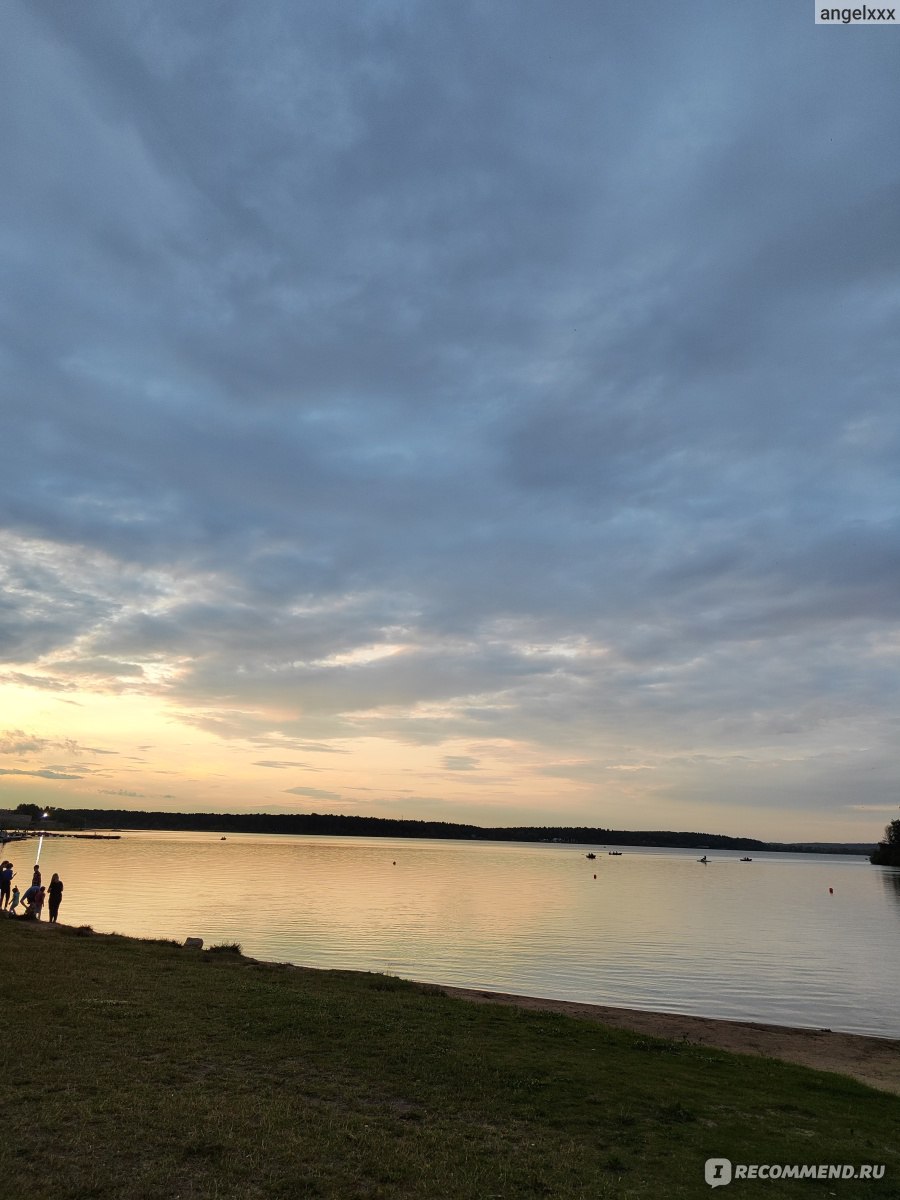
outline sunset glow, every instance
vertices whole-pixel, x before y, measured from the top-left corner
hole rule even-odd
[[[890,29],[822,30],[800,6],[615,8],[371,5],[356,13],[309,6],[12,5],[3,18],[4,230],[3,435],[0,441],[0,805],[348,813],[468,822],[710,831],[770,839],[874,841],[899,802],[896,721],[900,671],[900,409],[897,404],[897,210],[896,44]]]

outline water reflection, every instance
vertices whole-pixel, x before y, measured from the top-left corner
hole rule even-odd
[[[882,877],[887,894],[900,906],[900,870],[893,868],[882,868]]]
[[[601,1003],[900,1035],[894,997],[896,952],[900,951],[900,927],[893,902],[900,902],[900,872],[885,872],[857,858],[761,855],[742,865],[738,855],[713,855],[708,866],[697,866],[695,852],[633,850],[588,862],[581,846],[231,835],[223,842],[213,834],[126,833],[118,843],[47,839],[41,863],[46,873],[60,872],[66,887],[61,917],[67,923],[152,937],[202,936],[208,944],[239,941],[250,955],[317,966],[386,971],[427,981]]]

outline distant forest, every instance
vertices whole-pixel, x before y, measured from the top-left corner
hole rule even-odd
[[[697,832],[615,830],[599,827],[536,826],[490,827],[444,822],[314,813],[285,815],[258,813],[235,814],[150,812],[113,809],[53,809],[51,813],[53,824],[73,828],[139,830],[146,829],[224,833],[291,834],[530,842],[555,842],[602,846],[631,846],[715,849],[869,853],[873,845],[817,843],[775,843],[746,838]],[[37,819],[42,811],[37,806],[19,805],[19,812],[33,809]]]

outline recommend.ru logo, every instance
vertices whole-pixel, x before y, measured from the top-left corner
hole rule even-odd
[[[704,1172],[706,1183],[713,1188],[729,1184],[734,1180],[751,1179],[755,1180],[806,1179],[828,1180],[869,1179],[882,1179],[885,1173],[885,1164],[862,1164],[858,1166],[847,1164],[732,1164],[731,1160],[724,1158],[711,1158],[705,1161]]]
[[[723,1158],[711,1158],[705,1162],[705,1181],[712,1187],[716,1187],[731,1183],[732,1178],[732,1165],[730,1160]]]

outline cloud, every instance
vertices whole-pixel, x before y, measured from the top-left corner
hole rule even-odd
[[[442,762],[444,769],[452,771],[472,771],[477,769],[479,764],[479,760],[473,756],[467,755],[449,755],[443,757]]]
[[[497,743],[516,746],[523,786],[570,785],[589,816],[612,794],[685,805],[691,789],[765,803],[782,779],[802,813],[820,778],[820,752],[833,746],[850,794],[875,805],[897,773],[881,757],[895,738],[900,644],[900,422],[896,400],[898,130],[883,110],[896,73],[888,39],[812,39],[807,18],[768,1],[747,9],[560,10],[475,6],[381,5],[354,17],[275,2],[259,12],[198,13],[12,4],[0,19],[0,65],[10,101],[0,111],[5,163],[3,272],[15,301],[3,330],[5,435],[0,450],[0,683],[56,701],[63,696],[141,698],[183,735],[217,742],[264,773],[328,752],[349,769],[378,742],[453,774],[453,787],[498,778]],[[760,765],[734,792],[711,764],[731,755]],[[851,781],[862,747],[879,757],[879,771]]]
[[[56,780],[74,780],[81,779],[83,775],[64,773],[57,770],[47,769],[43,769],[31,771],[16,769],[0,769],[0,775],[30,776],[40,778]]]
[[[296,787],[284,790],[288,793],[318,800],[328,800],[337,801],[341,800],[340,794],[324,790],[306,787]]]
[[[27,674],[22,672],[9,672],[0,674],[0,681],[14,684],[29,688],[35,688],[58,692],[76,689],[77,684],[56,679]],[[66,702],[74,704],[74,700]]]
[[[310,768],[308,764],[299,761],[291,760],[275,761],[277,760],[264,760],[254,762],[254,766],[276,769],[285,769],[293,767],[300,767],[308,770],[316,768]]]
[[[19,755],[42,751],[51,743],[46,739],[27,734],[21,730],[6,730],[0,736],[0,753]]]
[[[68,754],[77,755],[85,753],[116,756],[117,751],[90,746],[82,746],[73,738],[53,738],[43,737],[17,729],[0,731],[0,754],[8,754],[20,756],[26,756],[33,753],[42,753],[49,749],[64,749]]]
[[[132,663],[118,662],[104,656],[97,656],[83,659],[59,660],[48,663],[48,669],[64,673],[117,679],[123,677],[138,677],[143,676],[144,670],[142,666]]]

